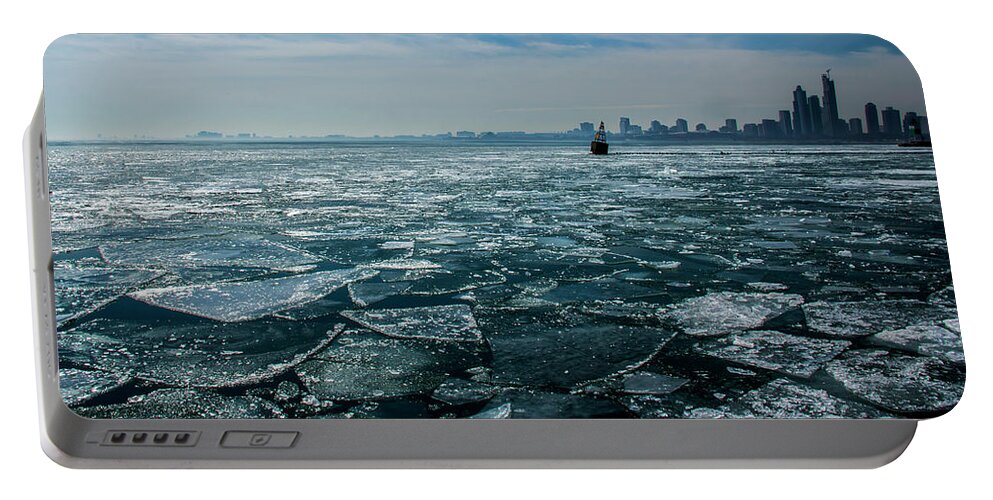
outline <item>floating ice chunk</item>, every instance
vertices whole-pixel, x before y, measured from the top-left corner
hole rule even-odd
[[[795,294],[771,293],[747,293],[718,292],[689,299],[668,308],[665,316],[679,323],[686,334],[696,336],[718,336],[759,327],[769,320],[803,303],[803,297]]]
[[[414,241],[387,241],[380,244],[380,248],[386,250],[409,249],[414,248]]]
[[[668,394],[678,389],[689,381],[683,378],[673,377],[657,373],[645,371],[640,371],[628,374],[623,379],[623,392],[630,394]]]
[[[509,407],[510,411],[508,416],[503,418],[526,419],[598,418],[621,418],[629,415],[623,407],[610,399],[578,394],[566,394],[524,389],[509,389],[493,397],[476,418],[488,418],[478,416],[488,412],[501,413],[500,408]]]
[[[100,371],[82,370],[69,368],[67,369],[59,369],[59,386],[64,402],[69,406],[80,404],[109,391],[120,387],[128,382],[129,378],[117,374]]]
[[[609,377],[635,370],[652,358],[676,333],[656,326],[620,324],[609,319],[578,316],[573,318],[539,317],[510,326],[494,325],[487,328],[487,337],[493,353],[493,381],[502,384],[558,387],[570,389],[602,378]]]
[[[441,384],[432,394],[432,398],[447,404],[456,406],[482,402],[487,400],[493,396],[497,389],[493,386],[463,379],[452,378]]]
[[[890,300],[886,301],[822,302],[814,302],[802,305],[808,326],[812,330],[825,335],[842,338],[855,338],[869,336],[884,330],[897,329],[920,323],[936,323],[948,317],[948,312],[920,301],[908,300]]]
[[[54,269],[56,318],[61,325],[70,320],[82,317],[97,310],[130,291],[163,275],[161,271],[138,269],[124,269],[110,268],[103,265],[87,263],[61,261],[56,264]]]
[[[747,376],[755,376],[756,372],[731,366],[725,367],[728,372],[736,375]]]
[[[506,403],[499,406],[487,409],[469,417],[471,419],[505,419],[510,418],[512,411],[512,407],[511,403]]]
[[[952,285],[946,287],[931,294],[927,300],[929,304],[943,307],[954,308],[956,307],[956,303],[954,289]]]
[[[746,284],[750,288],[763,292],[768,292],[783,291],[788,289],[788,286],[780,283],[762,282],[750,282]]]
[[[296,372],[310,393],[322,400],[355,400],[380,399],[430,393],[453,374],[481,364],[485,351],[482,344],[462,342],[440,342],[427,340],[391,338],[366,330],[346,332],[325,348],[297,367]]]
[[[368,264],[364,266],[375,269],[388,270],[420,270],[441,269],[441,265],[427,260],[415,259],[392,259]]]
[[[801,337],[774,331],[749,331],[703,342],[697,345],[694,350],[699,353],[753,367],[776,371],[784,374],[802,377],[809,377],[822,366],[849,347],[850,342],[843,340],[829,340]]]
[[[598,300],[616,300],[648,297],[654,295],[661,295],[660,291],[650,288],[614,279],[610,278],[587,282],[564,284],[542,295],[541,299],[561,304],[575,302]]]
[[[677,269],[681,266],[681,262],[677,261],[644,261],[639,263],[646,267],[657,270],[673,270]]]
[[[154,306],[223,322],[234,322],[254,320],[317,300],[350,283],[373,277],[377,271],[365,269],[344,269],[255,281],[149,289],[131,293],[130,297]]]
[[[99,318],[59,334],[60,358],[75,364],[114,373],[125,373],[142,380],[179,387],[205,387],[209,388],[251,385],[267,381],[293,368],[314,351],[327,344],[343,328],[340,324],[330,331],[323,325],[302,324],[268,319],[221,326],[209,321],[199,320],[185,322],[145,320],[124,320]]]
[[[960,321],[957,317],[952,319],[947,319],[943,321],[943,325],[949,330],[957,334],[961,334]]]
[[[300,393],[299,387],[294,383],[285,379],[279,383],[276,389],[274,396],[277,401],[287,401],[297,397]]]
[[[406,291],[411,287],[411,282],[402,282],[372,283],[355,283],[348,285],[348,294],[352,301],[359,307],[366,307],[374,303],[382,301],[389,297],[401,294]]]
[[[483,338],[470,307],[463,304],[408,308],[356,311],[344,311],[341,315],[347,318],[384,335],[397,338],[435,340],[440,341],[481,342]]]
[[[881,345],[928,356],[935,356],[954,363],[961,364],[965,363],[962,341],[960,336],[940,326],[928,324],[919,324],[896,330],[887,330],[879,333],[869,338],[870,341]]]
[[[118,339],[106,336],[91,327],[107,320],[95,320],[97,321],[63,332],[59,332],[57,336],[60,363],[70,363],[74,366],[98,370],[102,369],[127,370],[134,360],[135,356],[129,349],[126,339]]]
[[[840,399],[823,390],[804,386],[784,378],[780,378],[748,393],[733,405],[729,416],[750,418],[787,419],[831,418],[879,418],[887,415],[877,409],[861,403]]]
[[[854,394],[888,410],[904,413],[924,413],[931,414],[950,410],[958,401],[964,388],[964,372],[953,365],[934,358],[923,357],[870,349],[866,350],[853,350],[828,363],[825,368],[828,374]]]
[[[302,305],[283,310],[272,315],[276,318],[287,319],[297,321],[305,321],[337,314],[346,309],[353,307],[353,303],[348,297],[342,297],[337,293],[333,293],[329,295]]]
[[[796,244],[790,241],[769,241],[763,240],[761,241],[754,241],[749,243],[752,245],[763,249],[774,250],[792,250],[797,248]]]
[[[226,396],[207,391],[183,389],[161,389],[120,404],[76,408],[75,411],[82,416],[90,418],[113,419],[268,419],[285,417],[281,410],[272,403],[258,397],[246,396]]]
[[[300,250],[267,240],[259,236],[242,234],[210,237],[193,237],[184,239],[164,240],[155,239],[128,243],[109,245],[100,248],[101,254],[109,263],[132,266],[150,266],[163,268],[212,266],[278,268],[313,264],[319,262],[319,258]]]
[[[464,272],[440,274],[435,274],[416,281],[406,293],[410,295],[443,295],[468,291],[478,288],[503,283],[507,281],[506,277],[496,271],[486,270],[480,272]]]

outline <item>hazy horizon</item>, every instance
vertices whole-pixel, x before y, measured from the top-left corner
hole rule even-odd
[[[680,117],[716,129],[727,118],[736,118],[739,125],[776,117],[779,109],[792,109],[792,89],[801,84],[809,95],[821,95],[820,75],[829,67],[836,82],[841,118],[862,117],[865,102],[926,114],[920,81],[913,67],[898,49],[882,39],[865,35],[72,35],[53,42],[45,56],[46,127],[52,140],[76,140],[112,137],[180,138],[204,129],[228,134],[249,133],[272,137],[345,135],[357,137],[434,134],[461,130],[547,132],[571,130],[582,121],[603,122],[614,132],[620,115],[645,128],[654,118],[670,126]]]

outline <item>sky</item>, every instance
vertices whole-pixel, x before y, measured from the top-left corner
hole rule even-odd
[[[578,127],[579,121],[604,122],[616,132],[620,115],[646,127],[653,118],[671,126],[679,117],[716,129],[729,117],[741,124],[778,117],[778,109],[792,109],[792,89],[801,84],[809,94],[822,94],[820,75],[829,68],[836,84],[841,117],[862,117],[865,102],[926,114],[920,80],[908,59],[890,42],[866,35],[199,35],[72,35],[55,40],[45,54],[44,72],[47,129],[52,140],[146,137],[179,138],[202,130],[275,136],[371,135],[430,134],[459,131],[563,131]]]

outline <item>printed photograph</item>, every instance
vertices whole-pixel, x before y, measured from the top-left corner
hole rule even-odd
[[[80,416],[103,419],[163,418],[692,419],[928,418],[950,411],[962,395],[965,365],[921,79],[902,52],[884,39],[866,35],[465,35],[183,35],[72,35],[55,40],[45,55],[44,90],[60,388],[65,403]]]

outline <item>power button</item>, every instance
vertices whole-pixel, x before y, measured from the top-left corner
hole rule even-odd
[[[227,431],[223,436],[220,444],[222,447],[237,448],[287,448],[292,447],[299,433],[295,432],[276,432],[254,431]]]

